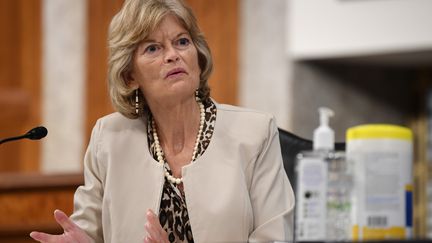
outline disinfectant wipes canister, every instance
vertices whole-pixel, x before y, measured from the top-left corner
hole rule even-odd
[[[347,130],[346,153],[347,161],[353,170],[354,178],[354,184],[352,196],[352,215],[351,219],[353,240],[407,239],[411,238],[412,232],[413,199],[412,173],[413,151],[413,135],[410,129],[400,126],[383,124],[360,125]]]

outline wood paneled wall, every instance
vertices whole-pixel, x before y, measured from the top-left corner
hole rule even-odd
[[[0,0],[0,129],[0,138],[17,135],[24,133],[41,122],[41,51],[41,0]],[[209,81],[213,96],[218,102],[237,104],[238,34],[238,0],[187,0],[197,17],[200,26],[207,38],[214,58],[214,71]],[[112,17],[121,7],[123,0],[93,0],[88,2],[87,89],[86,133],[88,137],[97,118],[113,111],[108,94],[106,81],[107,61],[107,32],[109,23]],[[24,140],[3,145],[0,150],[0,171],[35,171],[39,169],[40,142]]]
[[[86,127],[87,141],[89,138],[93,127],[97,119],[114,111],[113,110],[108,93],[107,82],[107,61],[108,57],[107,42],[107,37],[108,27],[111,19],[121,7],[123,0],[112,0],[108,1],[104,0],[92,0],[88,2],[88,19],[87,62],[87,102]]]
[[[239,9],[239,0],[186,0],[189,4],[194,12],[198,21],[200,27],[206,37],[213,55],[214,65],[214,71],[209,81],[211,92],[211,96],[221,103],[226,103],[236,105],[238,102],[238,51]]]
[[[208,41],[214,58],[214,71],[209,81],[213,98],[222,103],[237,104],[238,62],[238,20],[239,16],[238,5],[238,0],[186,0],[196,15],[198,22]],[[86,126],[87,138],[89,138],[92,128],[98,118],[113,111],[107,89],[107,32],[110,20],[121,7],[123,0],[93,0],[89,2],[88,20],[88,46],[87,103],[87,117]]]
[[[0,0],[0,138],[23,134],[33,127],[40,124],[42,109],[41,105],[42,31],[42,0]],[[72,212],[72,197],[78,183],[74,182],[67,185],[61,181],[68,178],[56,177],[60,182],[56,180],[50,188],[43,186],[36,188],[7,189],[9,183],[31,179],[36,184],[45,181],[49,176],[30,177],[18,174],[9,177],[5,172],[21,172],[38,171],[40,160],[40,142],[36,141],[23,140],[0,145],[0,242],[31,242],[28,237],[28,231],[35,229],[53,232],[60,232],[52,217],[52,211],[56,208],[62,208],[68,213]],[[209,82],[212,89],[212,95],[218,102],[237,104],[237,56],[238,0],[188,0],[189,4],[195,12],[201,27],[207,38],[214,57],[214,72]],[[107,32],[109,23],[112,17],[121,7],[123,0],[87,0],[88,8],[87,68],[86,106],[86,133],[88,138],[96,119],[113,111],[107,90],[106,78],[107,66]]]
[[[41,89],[40,85],[41,81],[41,0],[0,0],[0,138],[19,135],[23,134],[33,127],[39,125],[41,114]],[[0,172],[9,171],[36,171],[39,165],[40,143],[36,141],[18,141],[1,145],[0,150]]]
[[[77,187],[83,184],[83,174],[43,175],[35,173],[3,173],[0,177],[0,242],[9,243],[36,242],[28,236],[31,231],[39,231],[57,234],[63,233],[53,216],[54,209],[61,209],[69,216],[73,210],[73,195]]]

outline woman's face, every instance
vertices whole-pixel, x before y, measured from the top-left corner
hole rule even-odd
[[[139,85],[148,104],[166,102],[175,102],[194,97],[194,91],[198,88],[200,79],[200,70],[198,62],[197,50],[188,32],[173,15],[166,15],[153,33],[139,45],[134,56],[133,64],[132,80],[131,85]]]

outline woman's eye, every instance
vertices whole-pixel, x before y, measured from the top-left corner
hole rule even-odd
[[[190,40],[187,38],[180,38],[178,41],[178,45],[181,46],[186,46],[190,44]]]
[[[145,53],[147,53],[151,54],[155,52],[159,49],[156,45],[151,45],[146,48],[145,49]]]

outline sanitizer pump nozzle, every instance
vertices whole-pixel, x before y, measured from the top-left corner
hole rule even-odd
[[[319,111],[320,119],[320,126],[314,130],[313,143],[313,149],[316,150],[334,150],[334,132],[329,126],[329,118],[333,116],[334,116],[334,112],[330,109],[326,107],[321,107],[317,110]]]

